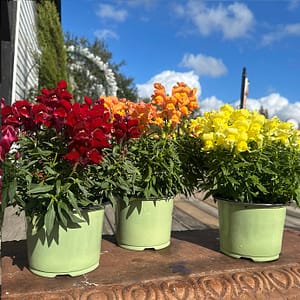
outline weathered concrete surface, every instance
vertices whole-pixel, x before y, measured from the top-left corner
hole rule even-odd
[[[37,300],[50,299],[86,299],[134,299],[138,300],[147,299],[182,299],[186,300],[193,299],[273,299],[300,299],[300,231],[286,230],[284,234],[283,250],[279,260],[266,263],[256,263],[243,259],[234,259],[219,253],[218,231],[214,229],[197,231],[173,232],[172,244],[167,248],[159,251],[148,250],[141,252],[131,251],[119,248],[111,236],[104,236],[100,264],[97,269],[85,275],[73,278],[69,277],[61,277],[50,279],[39,277],[31,273],[27,267],[25,241],[6,242],[2,244],[2,300],[15,299]]]
[[[18,210],[18,209],[11,206],[10,206],[5,209],[5,211],[3,220],[3,224],[1,229],[2,231],[2,240],[3,242],[16,240],[17,241],[21,240],[26,239],[26,221],[24,212],[23,212],[19,215],[15,214]]]

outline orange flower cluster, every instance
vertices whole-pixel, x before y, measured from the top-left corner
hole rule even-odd
[[[137,102],[131,102],[131,100],[128,104],[128,112],[129,116],[138,120],[138,127],[141,131],[145,132],[149,129],[149,125],[157,116],[156,107],[155,107],[150,103],[146,103],[142,101],[135,103]]]
[[[112,116],[116,115],[114,114],[118,114],[121,116],[125,116],[126,114],[128,105],[127,104],[128,101],[124,98],[120,99],[116,97],[112,96],[107,96],[109,97],[102,97],[100,98],[104,100],[104,106],[109,109]]]
[[[161,127],[168,125],[174,127],[180,123],[182,118],[189,115],[194,110],[198,108],[196,94],[197,89],[190,89],[185,83],[181,82],[172,88],[172,95],[170,96],[166,95],[164,86],[159,83],[154,83],[154,93],[152,96],[152,103],[146,103],[142,101],[138,102],[133,102],[126,99],[119,99],[116,97],[102,97],[105,106],[110,110],[112,117],[116,114],[138,120],[138,128],[143,132],[147,132],[150,128],[151,124]]]
[[[109,96],[107,97],[102,97],[105,107],[109,109],[111,113],[112,119],[114,120],[115,113],[121,116],[126,116],[132,119],[138,120],[138,129],[141,131],[146,131],[151,121],[156,118],[157,113],[156,112],[156,108],[150,103],[144,103],[143,101],[137,102],[133,102],[124,98],[119,100],[117,97]]]
[[[187,116],[194,110],[198,107],[196,94],[197,90],[196,88],[190,89],[186,84],[182,82],[178,82],[172,89],[172,95],[170,96],[166,95],[164,86],[159,83],[155,83],[154,86],[155,90],[152,96],[152,103],[158,107],[156,120],[154,121],[157,125],[161,125],[165,122],[170,122],[173,127],[177,125],[181,122],[182,117]]]

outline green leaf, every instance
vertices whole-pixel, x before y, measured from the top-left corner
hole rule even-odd
[[[79,215],[80,214],[80,210],[79,210],[76,197],[75,197],[73,192],[70,190],[68,190],[67,193],[67,197],[69,201],[69,202],[76,211]]]
[[[46,230],[47,233],[50,234],[54,226],[55,216],[55,212],[54,207],[52,202],[48,207],[47,212],[45,215],[44,219]]]
[[[53,170],[53,169],[48,166],[45,166],[45,170],[50,174],[52,175],[56,175],[57,173],[57,172]]]
[[[28,192],[30,194],[36,194],[49,192],[49,191],[53,190],[53,186],[51,185],[35,184],[31,184],[30,189]]]
[[[64,203],[60,201],[59,203],[58,201],[57,208],[57,209],[60,220],[65,227],[67,227],[68,222],[67,219],[64,214],[62,210],[62,209],[66,210],[63,208],[64,204]]]
[[[13,201],[14,199],[15,193],[16,195],[17,185],[17,181],[15,177],[12,182],[10,182],[9,186],[8,195],[9,201]]]
[[[60,195],[59,194],[61,190],[61,181],[62,180],[58,179],[56,181],[56,195]]]

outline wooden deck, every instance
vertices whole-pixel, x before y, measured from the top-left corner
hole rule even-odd
[[[195,230],[200,230],[210,228],[218,228],[218,215],[217,204],[210,198],[202,202],[203,196],[202,192],[188,198],[181,195],[175,198],[174,204],[172,230],[174,231]],[[300,208],[288,207],[287,212],[286,222],[285,224],[286,228],[300,230]],[[115,221],[113,209],[111,205],[106,205],[105,210],[105,216],[103,234],[113,235],[115,231]]]
[[[202,202],[203,197],[203,193],[199,193],[191,197],[187,198],[181,195],[176,197],[174,203],[172,231],[199,230],[210,228],[218,228],[218,217],[217,204],[212,199],[208,199]],[[25,224],[25,218],[23,213],[21,216],[16,216],[14,208],[10,207],[6,209],[2,230],[2,241],[22,240],[26,239]],[[115,232],[115,218],[113,209],[111,205],[106,205],[105,210],[105,217],[103,230],[103,234],[108,235],[113,235]],[[286,228],[300,230],[300,208],[287,207]]]

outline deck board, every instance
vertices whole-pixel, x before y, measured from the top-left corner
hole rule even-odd
[[[204,193],[198,193],[188,198],[182,195],[179,195],[175,198],[174,203],[172,226],[172,231],[196,230],[200,230],[210,228],[217,228],[218,224],[218,213],[217,204],[211,197],[203,201]],[[4,220],[2,228],[2,242],[17,240],[22,240],[26,238],[26,229],[24,212],[19,216],[16,215],[16,208],[8,207],[5,212]],[[103,233],[106,235],[113,235],[115,232],[115,219],[113,207],[109,204],[105,204],[105,215],[103,227]],[[300,208],[289,206],[287,209],[287,213],[285,227],[291,229],[300,230]]]

